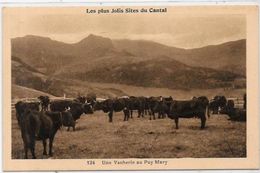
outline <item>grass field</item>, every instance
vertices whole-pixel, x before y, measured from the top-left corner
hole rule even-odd
[[[91,115],[83,115],[78,121],[75,132],[68,132],[63,128],[57,132],[54,142],[54,154],[52,159],[65,159],[110,158],[181,158],[186,157],[199,158],[246,157],[246,123],[240,122],[234,122],[228,121],[226,115],[212,115],[210,119],[206,121],[206,129],[200,131],[200,120],[195,118],[189,119],[180,119],[179,124],[180,129],[175,129],[174,121],[167,118],[163,119],[149,120],[148,114],[143,118],[137,118],[135,113],[134,118],[125,123],[123,120],[123,113],[115,113],[113,123],[108,123],[108,118],[106,114],[102,112],[96,112]],[[22,159],[24,155],[21,133],[16,120],[14,110],[12,116],[12,159]],[[36,157],[40,159],[49,157],[42,155],[42,144],[39,140],[36,144]]]

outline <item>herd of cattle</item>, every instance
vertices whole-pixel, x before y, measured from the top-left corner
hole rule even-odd
[[[81,96],[73,100],[57,100],[51,101],[48,96],[42,96],[38,97],[39,101],[35,102],[26,102],[20,101],[15,104],[16,113],[16,117],[21,130],[22,137],[24,145],[25,156],[26,160],[28,157],[27,153],[29,148],[33,158],[36,158],[35,153],[35,140],[42,140],[43,144],[43,155],[47,155],[46,146],[46,140],[49,139],[49,155],[52,156],[52,147],[54,138],[57,131],[63,126],[68,127],[68,132],[72,126],[74,132],[75,129],[76,121],[84,114],[92,114],[96,111],[102,110],[103,112],[108,114],[109,122],[113,122],[113,113],[122,111],[124,116],[124,121],[128,121],[129,118],[133,118],[133,111],[137,111],[139,119],[145,115],[149,115],[150,120],[156,120],[155,114],[158,114],[158,118],[167,118],[174,119],[176,128],[177,130],[179,118],[198,118],[201,120],[201,124],[200,128],[204,130],[207,117],[209,118],[211,113],[216,114],[227,114],[231,120],[238,121],[246,121],[246,95],[244,95],[244,102],[243,109],[235,108],[234,100],[227,100],[225,96],[215,96],[210,102],[207,97],[203,96],[199,97],[194,97],[190,100],[175,100],[171,97],[140,97],[128,96],[109,99],[98,99],[94,96],[89,97]]]

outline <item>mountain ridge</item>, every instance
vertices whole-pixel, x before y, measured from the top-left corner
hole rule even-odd
[[[231,83],[237,79],[245,78],[246,67],[245,63],[246,57],[246,40],[241,40],[233,41],[217,45],[210,45],[205,47],[193,49],[185,49],[166,46],[162,44],[151,41],[137,40],[129,40],[125,39],[120,41],[92,34],[76,43],[69,44],[53,40],[47,37],[40,37],[31,35],[12,39],[12,56],[17,57],[30,66],[39,72],[49,77],[84,80],[96,82],[109,82],[142,86],[149,85],[159,87],[187,88],[186,86],[198,88],[200,87],[207,88],[221,87],[228,87],[232,85]],[[162,80],[175,80],[174,87],[171,82],[166,82]],[[226,81],[225,75],[232,80]],[[125,76],[121,76],[118,74],[124,74]]]

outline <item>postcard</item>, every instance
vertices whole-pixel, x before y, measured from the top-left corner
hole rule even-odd
[[[3,165],[5,171],[57,170],[159,170],[200,169],[259,169],[259,107],[258,26],[258,6],[248,5],[230,6],[226,5],[212,6],[167,6],[92,6],[70,7],[4,7],[3,12],[3,66],[4,110],[3,123],[4,149]]]

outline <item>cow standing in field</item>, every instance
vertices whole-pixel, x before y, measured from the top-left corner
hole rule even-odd
[[[160,97],[150,97],[148,100],[150,120],[152,119],[152,115],[154,120],[155,120],[155,113],[158,113],[158,117],[159,119],[161,118],[165,118],[169,113],[170,106],[173,100],[171,96],[169,97],[165,97],[164,99],[161,95]]]
[[[205,128],[206,120],[206,112],[209,118],[209,113],[208,109],[209,101],[207,98],[208,97],[201,96],[203,97],[193,98],[192,100],[186,101],[173,101],[170,107],[170,111],[168,117],[175,120],[176,128],[177,129],[179,128],[178,124],[179,120],[179,118],[188,118],[197,117],[201,119],[201,129],[203,129]]]
[[[56,101],[51,101],[50,104],[50,110],[54,112],[60,112],[64,111],[69,108],[72,102],[71,100],[54,100]]]
[[[69,112],[65,114],[67,114],[67,118],[68,117],[70,113],[71,114],[75,122],[75,124],[77,120],[81,118],[80,117],[83,113],[88,114],[93,114],[93,110],[91,105],[87,103],[82,103],[74,101],[68,100],[58,100],[56,101],[52,101],[50,105],[51,111],[56,112]],[[70,125],[66,125],[64,126],[68,126],[68,132],[71,126],[72,127],[74,131],[75,127],[72,122],[72,124]]]
[[[63,115],[58,115],[58,116],[49,112],[42,111],[40,112],[35,107],[30,104],[23,102],[18,102],[15,106],[17,114],[17,118],[19,126],[21,130],[22,139],[23,139],[25,155],[25,159],[29,158],[28,157],[28,149],[30,149],[32,156],[33,159],[36,159],[35,152],[35,141],[38,140],[42,140],[44,149],[43,151],[43,155],[47,155],[46,146],[47,143],[46,140],[49,139],[49,155],[52,156],[52,150],[53,142],[55,135],[57,131],[61,126],[63,122],[62,121]]]
[[[124,121],[127,121],[129,118],[130,113],[129,112],[129,98],[116,98],[112,99],[108,99],[98,102],[95,103],[94,108],[95,112],[97,110],[101,110],[105,113],[108,113],[109,121],[109,122],[113,122],[113,114],[114,112],[118,112],[123,111],[124,113]]]
[[[132,119],[133,117],[133,111],[136,110],[138,111],[138,118],[142,117],[140,116],[144,117],[145,107],[145,101],[146,101],[145,97],[140,97],[130,96],[129,99],[129,103],[130,115]]]
[[[39,107],[40,103],[38,102],[24,102],[20,101],[16,103],[15,106],[16,112],[16,116],[18,123],[19,126],[21,124],[19,123],[22,116],[22,115],[26,109],[35,110],[35,111],[39,111],[40,108]]]

